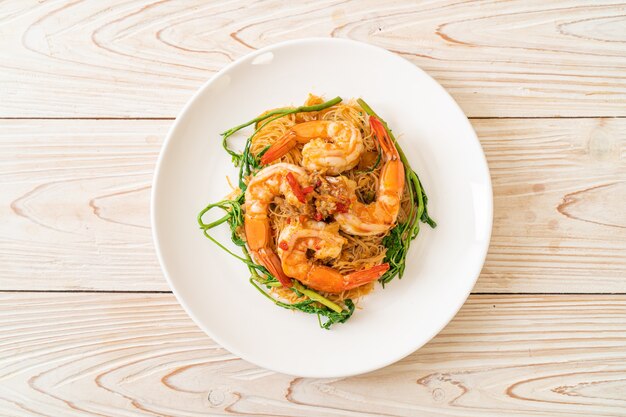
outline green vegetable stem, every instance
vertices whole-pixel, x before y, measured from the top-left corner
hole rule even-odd
[[[276,119],[297,113],[321,111],[342,102],[340,96],[317,105],[282,108],[273,110],[228,130],[222,133],[222,146],[231,157],[234,165],[239,168],[239,182],[240,194],[232,200],[224,200],[207,205],[198,215],[197,221],[205,236],[226,252],[246,265],[250,273],[250,283],[265,297],[280,307],[317,315],[320,327],[327,329],[337,323],[344,323],[352,316],[355,306],[352,300],[346,299],[341,306],[295,280],[292,281],[291,291],[304,300],[293,303],[289,303],[278,300],[261,287],[271,289],[282,285],[265,267],[254,262],[240,233],[244,225],[244,211],[246,183],[245,179],[260,169],[260,159],[267,147],[254,156],[250,150],[252,140],[262,128]],[[395,226],[383,240],[383,244],[387,249],[385,261],[390,264],[390,269],[379,279],[383,286],[397,276],[402,277],[410,244],[419,232],[419,221],[426,223],[435,228],[436,224],[429,215],[427,209],[427,197],[418,177],[411,167],[403,152],[388,126],[363,100],[359,99],[358,103],[367,114],[378,118],[395,144],[404,166],[410,195],[411,207],[406,221]],[[232,242],[242,250],[243,256],[236,254],[212,236],[209,231],[225,223],[229,225]],[[235,133],[251,125],[256,125],[251,136],[247,138],[243,152],[238,153],[229,148],[228,139]],[[213,221],[205,222],[202,218],[214,209],[221,210],[222,216]],[[376,168],[380,161],[380,152],[375,165],[371,170]]]

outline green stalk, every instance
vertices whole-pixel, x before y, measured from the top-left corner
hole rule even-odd
[[[267,298],[277,305],[289,309],[291,309],[291,305],[287,303],[282,302],[272,297],[261,288],[258,285],[253,278],[250,278],[249,281],[257,290]]]
[[[338,96],[326,102],[315,105],[308,106],[290,107],[275,109],[269,112],[259,116],[247,122],[234,127],[222,133],[221,136],[230,136],[236,132],[246,127],[264,120],[275,115],[282,115],[301,112],[307,112],[320,111],[337,104],[342,101],[342,98]]]
[[[256,268],[250,265],[255,263],[252,259],[246,246],[242,246],[242,251],[247,261],[247,263],[246,264],[253,278],[259,281],[262,279],[260,275],[257,272]]]
[[[284,114],[285,112],[294,109],[291,107],[285,107],[281,108],[275,109],[259,116],[249,121],[236,126],[221,133],[222,136],[230,136],[238,131],[251,125],[257,123],[270,117],[275,115]]]
[[[293,287],[298,291],[307,296],[308,298],[318,302],[326,306],[336,312],[340,313],[344,310],[340,306],[324,297],[312,290],[308,289],[301,285],[298,281],[294,280],[293,283],[294,283]]]
[[[274,116],[283,117],[287,115],[296,113],[320,111],[337,104],[342,101],[342,97],[336,97],[333,99],[316,105],[306,106],[301,106],[294,108],[281,108],[273,110],[265,114],[259,116],[247,122],[234,127],[222,133],[222,146],[232,158],[236,166],[240,163],[244,157],[244,155],[231,150],[228,146],[227,139],[238,131],[251,125],[265,120]]]
[[[311,314],[316,314],[318,317],[318,322],[321,328],[328,329],[334,324],[339,323],[343,323],[349,319],[353,313],[355,308],[354,304],[351,299],[344,300],[348,309],[344,310],[341,309],[338,311],[331,310],[326,307],[319,308],[313,304],[320,301],[310,299],[291,304],[280,301],[271,296],[261,288],[253,278],[250,278],[249,281],[262,295],[276,305],[287,309],[299,311]],[[325,317],[325,322],[322,322],[321,317]]]
[[[385,128],[385,129],[394,143],[402,161],[405,167],[409,167],[410,170],[410,165],[403,151],[399,145],[395,137],[385,121],[377,115],[365,101],[360,98],[356,100],[357,102],[369,116],[374,116],[379,119]]]

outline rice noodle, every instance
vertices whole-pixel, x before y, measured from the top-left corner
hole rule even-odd
[[[257,155],[284,135],[294,124],[315,120],[324,120],[341,121],[351,123],[362,132],[364,143],[364,153],[378,157],[379,149],[368,124],[366,114],[354,100],[346,103],[341,103],[319,112],[300,113],[284,116],[265,124],[252,140],[250,148],[252,154]],[[382,242],[386,234],[371,236],[356,236],[340,232],[347,241],[339,257],[326,264],[344,274],[372,267],[383,263],[386,253],[386,249]],[[341,174],[356,182],[357,186],[356,190],[358,198],[365,203],[375,198],[382,163],[370,172],[358,166]],[[290,219],[297,218],[301,213],[295,208],[287,204],[280,198],[276,198],[269,211],[270,222],[274,235],[274,246],[280,232]],[[339,294],[321,293],[331,301],[340,302],[349,298],[355,301],[372,290],[374,282]],[[298,144],[285,155],[272,163],[285,162],[302,165],[302,144]],[[301,301],[293,291],[283,288],[273,288],[274,295],[291,302]],[[399,222],[405,221],[410,205],[407,182],[398,217]],[[310,94],[304,105],[315,105],[323,102],[322,98]]]

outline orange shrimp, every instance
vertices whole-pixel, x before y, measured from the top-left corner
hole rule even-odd
[[[404,166],[400,159],[397,149],[380,121],[374,116],[370,116],[369,121],[371,127],[380,144],[385,161],[380,174],[376,200],[369,204],[362,203],[357,199],[354,182],[344,178],[350,193],[350,204],[346,213],[337,213],[333,216],[346,233],[357,235],[374,235],[384,233],[393,226],[397,218],[400,207],[400,201],[405,187],[405,173]]]
[[[370,268],[344,275],[334,269],[314,261],[338,257],[346,240],[338,232],[338,225],[309,221],[303,225],[298,223],[287,226],[279,235],[278,254],[282,261],[282,268],[285,274],[316,290],[331,293],[339,293],[369,283],[381,277],[389,268],[389,264],[385,263]],[[311,260],[307,255],[307,251],[315,251]]]
[[[261,163],[265,165],[280,158],[292,149],[298,143],[305,143],[302,152],[303,159],[302,164],[309,171],[324,171],[331,175],[336,175],[344,171],[351,169],[358,164],[361,155],[364,149],[363,139],[360,131],[350,123],[329,121],[312,121],[296,124],[281,138],[276,141],[265,153],[261,159]]]
[[[258,172],[250,181],[245,192],[245,204],[244,227],[247,242],[251,252],[256,260],[260,263],[285,286],[291,286],[291,279],[285,275],[282,269],[280,260],[271,246],[272,238],[272,233],[268,215],[268,209],[275,196],[283,195],[287,203],[296,206],[304,205],[302,190],[299,182],[303,182],[306,176],[304,169],[295,165],[286,163],[279,163],[265,168]]]

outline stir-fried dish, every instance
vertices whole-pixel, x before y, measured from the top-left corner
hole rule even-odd
[[[250,282],[258,291],[278,306],[317,315],[321,327],[328,329],[333,324],[346,322],[354,312],[355,301],[373,289],[376,280],[384,286],[396,276],[402,278],[410,243],[418,235],[420,222],[436,227],[427,210],[427,197],[417,175],[412,169],[387,124],[362,100],[344,102],[339,97],[325,102],[319,97],[311,95],[303,106],[270,110],[250,121],[222,133],[224,148],[239,171],[238,186],[225,200],[210,204],[199,213],[198,222],[206,237],[246,265],[251,275]],[[210,229],[226,223],[230,227],[232,242],[243,250],[243,255],[236,254],[210,235]],[[237,132],[251,126],[253,130],[240,153],[232,149],[229,139]],[[220,208],[224,216],[210,222],[202,220],[208,212]]]

